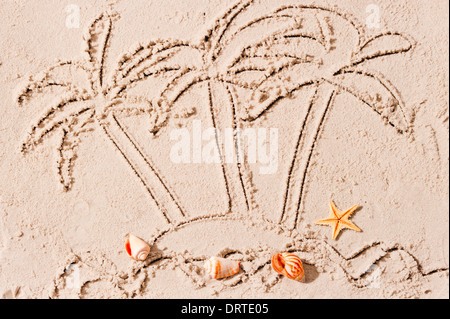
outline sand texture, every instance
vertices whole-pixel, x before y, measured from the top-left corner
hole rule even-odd
[[[371,1],[233,0],[110,0],[106,1],[1,0],[0,8],[0,298],[449,298],[449,110],[449,28],[448,1]],[[274,273],[269,262],[273,254],[281,251],[295,253],[304,261],[305,281],[298,282]],[[315,224],[330,215],[330,199],[342,211],[359,204],[349,220],[362,230],[343,229],[334,241],[332,228]],[[202,266],[211,255],[241,261],[240,273],[222,280],[209,279]],[[127,234],[137,235],[151,245],[150,256],[143,262],[132,261],[123,249]],[[257,132],[257,139],[244,138],[243,132]]]

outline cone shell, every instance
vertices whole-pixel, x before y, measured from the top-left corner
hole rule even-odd
[[[240,271],[240,264],[239,262],[223,258],[213,257],[205,262],[204,268],[209,275],[214,279],[219,279],[228,277],[232,276],[236,274]]]
[[[304,272],[303,265],[299,257],[293,254],[287,253],[282,253],[276,254],[272,257],[272,267],[274,271],[287,277],[294,280],[301,281],[304,277]]]
[[[127,238],[125,246],[127,254],[133,259],[139,261],[144,261],[147,257],[150,251],[150,246],[145,242],[141,239],[133,235],[129,235],[129,237]]]

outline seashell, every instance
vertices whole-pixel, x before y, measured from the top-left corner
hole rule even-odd
[[[213,257],[205,262],[204,268],[209,275],[214,279],[219,279],[232,276],[236,274],[240,271],[240,262],[228,259],[216,257]]]
[[[274,271],[287,277],[294,280],[301,281],[304,276],[304,272],[303,265],[299,257],[293,254],[287,253],[282,253],[276,254],[272,257],[272,267]]]
[[[145,242],[141,239],[133,235],[129,235],[128,240],[127,238],[125,246],[127,254],[133,259],[139,261],[144,261],[147,257],[150,251],[150,246]]]

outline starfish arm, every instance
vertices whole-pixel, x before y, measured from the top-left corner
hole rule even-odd
[[[344,227],[354,230],[358,232],[359,232],[363,231],[351,222],[347,220],[341,220],[340,223],[342,223],[343,227]]]
[[[337,221],[333,231],[333,240],[337,240],[336,239],[338,236],[343,226],[343,224],[339,221]]]
[[[359,206],[360,205],[356,205],[354,206],[345,212],[341,217],[342,219],[346,219],[350,217],[355,211]]]
[[[330,208],[332,213],[335,217],[335,218],[339,219],[341,217],[341,213],[340,212],[333,201],[331,199],[330,202]]]

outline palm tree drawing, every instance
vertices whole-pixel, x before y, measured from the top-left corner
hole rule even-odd
[[[294,5],[283,7],[268,15],[263,16],[240,28],[239,33],[271,20],[284,19],[292,21],[293,26],[277,31],[261,41],[246,47],[231,66],[232,70],[242,63],[250,66],[250,71],[259,68],[250,61],[256,57],[273,57],[271,46],[278,45],[282,49],[288,44],[309,42],[309,52],[301,50],[289,51],[288,47],[281,55],[288,60],[275,71],[263,76],[256,89],[264,88],[267,92],[278,87],[278,93],[270,93],[263,103],[255,107],[253,112],[246,120],[253,121],[259,118],[280,100],[291,95],[296,91],[307,86],[314,87],[315,92],[304,119],[300,125],[296,149],[289,169],[287,185],[279,224],[283,224],[292,229],[297,226],[299,214],[302,208],[305,184],[310,163],[320,133],[337,94],[342,93],[349,93],[358,99],[386,121],[391,126],[401,133],[408,131],[408,121],[404,113],[405,107],[396,88],[380,74],[363,68],[366,61],[412,50],[412,42],[406,37],[396,32],[386,32],[364,40],[364,31],[354,19],[336,10],[317,6]],[[310,57],[319,63],[300,64],[302,56]],[[349,48],[348,44],[349,40],[341,35],[353,35],[356,40]],[[302,20],[300,30],[294,25]],[[279,57],[281,52],[277,52],[274,57]]]
[[[198,43],[174,40],[160,40],[138,45],[120,59],[108,82],[105,77],[104,63],[111,32],[111,18],[104,14],[92,24],[87,40],[88,63],[84,64],[69,62],[61,63],[49,71],[42,80],[32,82],[19,97],[19,104],[34,92],[53,87],[67,88],[67,96],[45,114],[33,128],[24,147],[24,152],[39,143],[49,133],[59,128],[63,131],[60,168],[61,180],[68,189],[71,184],[72,149],[76,146],[80,134],[96,123],[122,154],[159,205],[168,222],[186,221],[186,215],[178,201],[150,160],[118,121],[117,114],[132,111],[148,113],[152,119],[151,131],[156,134],[170,119],[172,107],[195,86],[205,85],[208,95],[210,116],[214,127],[220,131],[230,127],[238,130],[245,122],[252,123],[264,117],[277,103],[304,88],[313,88],[314,96],[300,124],[297,142],[288,176],[278,223],[289,228],[296,228],[303,201],[305,184],[311,159],[321,131],[336,95],[343,93],[352,95],[399,132],[408,131],[408,122],[404,112],[405,107],[397,89],[380,74],[363,68],[367,61],[409,51],[412,47],[411,41],[400,33],[385,32],[370,38],[366,37],[363,27],[352,17],[338,10],[314,5],[296,5],[284,6],[269,13],[253,0],[243,0],[238,2],[217,20]],[[251,185],[243,179],[249,173],[243,164],[239,148],[240,136],[236,133],[234,137],[236,162],[231,164],[227,163],[218,138],[216,138],[226,190],[229,198],[227,213],[236,212],[240,214],[253,211],[250,203]],[[128,97],[128,90],[148,78],[170,80],[159,90],[154,102]],[[87,74],[89,86],[82,91],[73,83],[51,79],[52,72],[65,67]],[[69,111],[69,104],[75,109]]]
[[[160,61],[164,63],[165,70],[174,71],[175,75],[171,83],[160,92],[160,97],[172,107],[180,98],[194,87],[206,83],[208,92],[209,108],[212,123],[215,129],[222,131],[229,128],[238,129],[239,116],[236,109],[235,98],[232,93],[232,87],[241,87],[245,89],[253,89],[248,83],[234,79],[231,73],[222,70],[224,66],[215,53],[220,48],[222,36],[227,32],[229,24],[243,10],[254,1],[247,1],[237,4],[222,17],[216,21],[213,27],[199,44],[180,41],[168,41],[165,47],[155,51],[152,43],[139,46],[128,54],[130,63],[133,64],[134,72],[144,72],[149,76],[155,75],[151,68],[155,66],[147,61],[156,59],[155,54],[161,51],[177,49],[171,52],[171,57],[178,62],[171,61],[167,62],[165,58]],[[236,159],[235,163],[227,164],[218,137],[216,135],[216,145],[219,153],[224,181],[224,187],[227,193],[228,201],[228,207],[225,213],[238,212],[248,212],[250,207],[249,196],[250,191],[244,180],[242,162],[237,151],[234,155]],[[111,89],[115,95],[122,96],[125,88],[133,85],[139,77],[130,77],[129,73],[132,68],[119,64],[119,73],[129,76],[127,80]],[[238,149],[238,138],[235,133],[233,141]],[[225,108],[220,102],[227,103]],[[223,212],[217,215],[222,216]],[[170,114],[165,119],[169,119]]]
[[[61,62],[45,71],[38,79],[32,79],[20,93],[16,101],[21,105],[34,96],[56,88],[62,90],[62,97],[48,108],[32,127],[22,147],[22,152],[27,153],[53,133],[59,131],[63,134],[58,152],[58,171],[61,183],[66,191],[70,190],[73,184],[72,172],[78,146],[83,135],[95,129],[99,129],[124,158],[133,171],[144,185],[148,193],[155,202],[168,223],[172,223],[184,219],[185,213],[178,200],[149,159],[120,122],[121,115],[147,114],[150,118],[151,131],[156,134],[164,124],[169,110],[167,104],[160,100],[150,101],[146,98],[125,96],[124,94],[131,85],[147,78],[149,71],[154,77],[161,73],[167,74],[172,71],[158,64],[163,60],[170,60],[171,50],[161,50],[173,45],[162,42],[153,42],[155,60],[149,61],[155,68],[147,67],[146,72],[132,72],[136,66],[131,63],[127,54],[120,59],[118,67],[113,74],[113,80],[107,80],[105,62],[112,31],[113,15],[104,13],[91,24],[85,37],[85,46],[86,58],[82,61],[69,61]],[[134,77],[132,81],[128,81],[130,77]],[[163,53],[157,54],[158,49]]]
[[[281,100],[306,87],[314,88],[315,93],[304,118],[300,124],[297,144],[290,167],[279,223],[295,228],[303,201],[305,184],[310,163],[318,137],[337,94],[344,93],[351,94],[377,114],[400,133],[408,131],[408,122],[404,112],[405,107],[396,88],[379,73],[362,68],[367,61],[412,50],[412,42],[404,35],[394,32],[386,32],[367,39],[363,28],[354,18],[337,10],[314,5],[297,5],[285,6],[266,14],[259,14],[250,22],[245,13],[257,6],[254,0],[240,1],[219,18],[198,45],[174,41],[173,46],[179,49],[174,55],[187,56],[197,55],[196,59],[179,60],[181,64],[166,67],[179,70],[172,82],[160,95],[171,105],[192,88],[203,83],[207,84],[211,116],[214,127],[220,130],[231,127],[237,129],[244,122],[253,122],[259,119]],[[223,173],[229,196],[229,211],[249,212],[249,200],[250,186],[243,181],[243,168],[238,159],[235,164],[226,164],[221,152]],[[144,46],[133,54],[134,61],[144,61],[152,56],[151,50]],[[236,150],[239,144],[239,135],[235,134]],[[242,42],[248,43],[242,48]]]

